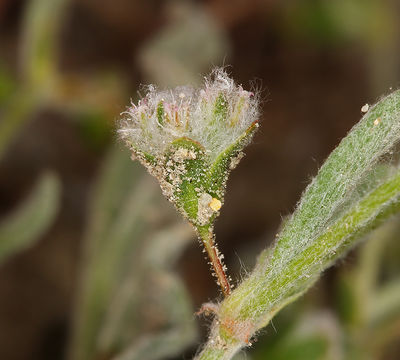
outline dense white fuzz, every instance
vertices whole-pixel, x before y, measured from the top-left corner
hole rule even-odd
[[[159,91],[154,85],[147,86],[147,94],[139,101],[137,105],[133,104],[122,115],[124,116],[118,132],[123,139],[137,150],[153,156],[158,157],[164,153],[170,143],[179,138],[187,137],[200,143],[206,150],[211,160],[215,159],[219,153],[237,140],[258,117],[258,98],[251,92],[245,91],[240,85],[236,85],[223,69],[218,68],[213,71],[210,76],[205,78],[204,85],[202,89],[194,89],[190,87],[178,87],[172,90]]]
[[[230,172],[239,162],[243,155],[242,149],[250,140],[257,127],[258,107],[258,98],[254,94],[243,89],[241,85],[236,85],[223,69],[217,68],[209,76],[204,78],[203,88],[180,87],[170,90],[159,91],[154,85],[146,86],[147,93],[136,105],[132,104],[123,115],[120,125],[119,134],[133,152],[133,158],[137,158],[159,181],[164,194],[190,222],[196,226],[210,225],[218,215],[223,202],[226,181]]]

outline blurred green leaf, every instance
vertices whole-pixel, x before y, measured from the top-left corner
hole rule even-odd
[[[400,321],[400,279],[397,279],[379,289],[377,293],[373,302],[373,307],[372,312],[370,316],[372,324],[382,322],[396,318]]]
[[[38,98],[29,92],[21,90],[18,90],[12,94],[4,106],[1,116],[2,118],[0,124],[0,159],[3,157],[8,147],[16,137],[19,132],[25,124],[31,118],[30,116],[36,109],[38,105]]]
[[[334,25],[336,25],[331,18],[326,2],[319,0],[308,0],[300,2],[287,2],[285,6],[284,22],[288,31],[288,35],[298,38],[303,38],[314,41],[321,45],[330,45],[340,39],[340,30]]]
[[[48,229],[53,222],[58,211],[60,203],[60,195],[61,187],[58,179],[53,173],[47,173],[41,176],[41,177],[29,196],[20,206],[17,210],[1,221],[0,226],[0,264],[13,255],[33,245]]]
[[[271,351],[265,358],[277,360],[318,360],[325,359],[326,354],[327,350],[327,340],[319,336],[311,336],[302,340],[293,341],[285,346],[282,346]]]
[[[148,80],[157,83],[159,87],[187,84],[196,84],[200,79],[198,74],[209,70],[210,64],[222,63],[229,50],[228,38],[217,22],[201,7],[189,2],[170,2],[169,11],[174,15],[168,25],[145,44],[140,53],[139,59],[140,65],[144,71]]]
[[[398,216],[379,227],[368,236],[368,242],[360,249],[356,265],[340,273],[337,295],[338,310],[345,334],[346,344],[345,348],[347,359],[375,359],[382,354],[388,343],[399,336],[398,332],[400,321],[400,281],[395,279],[384,285],[380,285],[382,278],[382,270],[385,266],[385,254],[388,244],[397,240],[399,228]]]
[[[31,115],[44,103],[48,96],[54,92],[54,88],[57,83],[57,71],[58,57],[56,47],[60,28],[68,0],[32,0],[27,3],[24,16],[21,42],[20,63],[22,64],[23,82],[12,91],[5,104],[0,125],[0,160],[5,151],[22,128],[31,118]],[[6,80],[3,91],[9,92],[10,85]],[[2,79],[0,73],[0,84]]]
[[[380,313],[385,314],[387,309],[392,308],[390,296],[394,296],[396,300],[396,292],[391,290],[386,292],[391,286],[379,287],[380,274],[384,264],[385,252],[388,243],[396,238],[399,229],[398,216],[381,226],[368,235],[368,240],[360,250],[356,267],[342,271],[338,282],[337,297],[338,312],[344,325],[350,326],[354,328],[363,328],[370,325],[380,319]],[[382,306],[377,304],[382,302]]]
[[[100,111],[93,110],[93,111],[88,110],[86,111],[82,111],[78,116],[78,120],[77,127],[85,141],[88,144],[94,149],[100,149],[105,147],[110,141],[112,137],[112,130],[110,124],[106,118],[106,114]]]
[[[176,275],[160,272],[155,272],[151,278],[147,276],[147,280],[154,280],[150,282],[154,287],[146,287],[154,293],[150,298],[157,299],[149,307],[149,294],[145,297],[146,303],[142,304],[142,308],[143,314],[152,309],[159,313],[163,314],[165,324],[161,330],[144,333],[140,333],[140,329],[150,325],[147,319],[147,324],[143,325],[135,324],[136,331],[138,331],[122,352],[113,359],[116,360],[155,360],[168,358],[174,356],[178,356],[186,346],[190,345],[197,336],[197,332],[193,322],[193,312],[189,296],[181,280]],[[122,330],[120,335],[127,337]],[[135,323],[131,322],[131,326]]]
[[[147,265],[152,268],[163,269],[171,268],[175,263],[190,240],[191,240],[195,237],[194,232],[191,226],[185,222],[174,224],[173,225],[154,234],[151,241],[145,251],[144,258]]]
[[[297,320],[292,329],[277,341],[269,346],[262,347],[258,346],[252,354],[254,360],[270,359],[279,360],[341,360],[342,356],[340,348],[341,334],[339,326],[333,315],[327,312],[305,313]]]
[[[92,359],[95,351],[97,336],[111,296],[126,265],[126,257],[134,247],[137,238],[145,226],[143,219],[143,207],[150,201],[153,191],[148,188],[137,186],[140,180],[144,186],[143,174],[141,169],[129,160],[129,156],[114,148],[109,154],[93,196],[93,201],[90,208],[88,229],[85,241],[86,248],[85,253],[82,285],[76,316],[75,330],[72,347],[72,359]]]
[[[130,270],[122,280],[121,284],[115,292],[101,331],[100,340],[102,349],[117,347],[122,348],[126,346],[135,347],[131,339],[141,335],[142,326],[137,325],[147,319],[142,319],[141,312],[146,312],[151,303],[162,314],[164,321],[174,327],[174,331],[181,327],[182,323],[192,319],[192,311],[188,297],[179,279],[166,271],[172,267],[176,259],[180,256],[183,249],[193,237],[193,231],[187,223],[178,223],[156,233],[152,232],[142,240],[143,245],[138,258],[132,259]],[[144,326],[151,327],[151,321]],[[186,338],[182,337],[182,341]]]
[[[87,232],[85,242],[84,272],[75,313],[75,322],[70,355],[72,360],[88,360],[100,356],[109,357],[144,346],[138,343],[154,342],[162,353],[180,350],[193,340],[195,332],[191,318],[192,311],[189,299],[179,279],[159,268],[160,264],[171,263],[167,260],[158,261],[158,257],[172,260],[190,238],[188,228],[181,225],[174,226],[154,237],[154,230],[158,228],[152,212],[161,210],[160,200],[165,201],[158,193],[158,186],[145,173],[139,164],[131,161],[126,153],[117,148],[113,148],[108,155],[93,195]],[[170,248],[164,252],[162,247],[164,235],[170,242]],[[152,251],[157,251],[157,261],[152,264]],[[149,308],[155,309],[155,315],[149,316],[152,312]],[[153,247],[154,241],[162,245]],[[146,335],[150,329],[152,334]]]
[[[354,289],[354,277],[349,273],[343,271],[338,281],[335,293],[335,301],[336,309],[338,316],[342,323],[346,326],[350,326],[356,323],[357,318],[359,318],[357,306],[357,302],[356,295]]]
[[[53,86],[57,79],[58,53],[57,49],[59,33],[65,14],[65,10],[69,0],[30,0],[27,5],[23,23],[21,56],[22,54],[22,70],[26,84],[31,89],[44,95],[52,91]]]
[[[10,72],[4,65],[0,59],[0,105],[3,105],[4,102],[8,100],[15,89],[16,87],[16,82],[11,75]]]

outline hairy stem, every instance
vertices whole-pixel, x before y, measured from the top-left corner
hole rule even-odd
[[[229,282],[229,279],[226,273],[226,266],[222,263],[223,255],[219,251],[216,246],[214,238],[213,230],[208,226],[204,226],[202,227],[198,227],[197,230],[199,238],[203,244],[210,260],[210,263],[217,279],[217,283],[220,287],[225,297],[231,294],[231,286]]]

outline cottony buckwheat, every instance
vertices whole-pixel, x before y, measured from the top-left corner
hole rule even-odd
[[[120,124],[119,134],[130,148],[133,154],[159,181],[164,195],[175,204],[178,210],[197,228],[211,225],[223,203],[226,181],[229,173],[238,163],[243,155],[242,150],[249,141],[258,126],[257,119],[259,114],[257,96],[234,83],[223,69],[215,69],[205,81],[203,88],[179,87],[172,90],[159,91],[152,85],[148,86],[146,96],[130,107],[123,113],[124,117]]]

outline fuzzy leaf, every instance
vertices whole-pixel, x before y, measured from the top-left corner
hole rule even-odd
[[[219,155],[218,156],[207,172],[208,176],[206,188],[210,194],[221,199],[223,198],[225,190],[225,184],[230,172],[237,164],[240,160],[241,152],[244,147],[251,139],[259,124],[255,121],[239,138]],[[237,157],[237,163],[235,160]]]
[[[152,184],[143,178],[143,173],[138,165],[132,165],[126,153],[122,153],[119,149],[114,148],[109,154],[99,180],[95,189],[85,241],[85,265],[81,282],[81,287],[75,312],[75,320],[71,348],[71,358],[78,360],[92,359],[95,353],[97,337],[110,300],[120,278],[129,267],[131,252],[138,246],[137,241],[144,230],[144,207],[149,203],[153,193]]]
[[[43,0],[33,0],[28,3],[25,15],[22,43],[23,60],[22,67],[26,81],[29,86],[46,95],[52,88],[53,83],[56,79],[56,67],[58,55],[57,50],[58,36],[67,4],[69,0],[55,0],[51,1]]]
[[[4,111],[0,125],[0,159],[5,153],[8,147],[17,136],[19,132],[31,118],[31,114],[35,112],[42,104],[45,97],[53,95],[55,82],[57,77],[56,71],[57,57],[56,45],[59,39],[57,39],[65,10],[68,0],[56,0],[52,1],[44,0],[32,0],[27,3],[23,24],[22,37],[21,41],[22,45],[21,53],[23,80],[22,85],[14,91],[12,96],[9,96],[4,107]]]
[[[86,360],[105,357],[110,358],[117,354],[123,354],[139,345],[139,335],[152,340],[152,335],[145,334],[149,331],[147,327],[153,318],[144,310],[152,303],[155,308],[162,313],[160,324],[155,324],[153,330],[157,331],[154,342],[162,353],[183,348],[193,341],[196,332],[187,312],[192,313],[190,303],[179,278],[166,272],[166,268],[180,252],[189,239],[187,227],[175,226],[153,238],[155,226],[154,213],[160,214],[161,204],[158,200],[155,182],[150,181],[138,163],[132,164],[128,155],[117,148],[113,148],[108,155],[93,195],[88,229],[85,241],[86,248],[84,268],[80,292],[78,296],[70,354],[70,358],[76,360]],[[168,347],[169,334],[177,331],[182,337],[175,337],[174,347]],[[158,263],[152,261],[156,250]],[[176,301],[179,301],[179,310],[175,309]],[[153,241],[160,242],[159,248]]]
[[[209,359],[214,352],[214,359],[229,359],[228,352],[235,353],[248,342],[249,338],[266,325],[279,310],[297,298],[312,285],[324,270],[356,244],[361,237],[400,210],[400,170],[394,166],[387,172],[365,187],[367,179],[375,173],[381,162],[389,163],[386,154],[390,160],[394,148],[400,139],[400,91],[396,91],[380,101],[369,111],[332,153],[321,168],[317,176],[307,188],[295,212],[285,224],[272,251],[269,256],[263,256],[252,274],[228,297],[221,303],[218,322],[212,331],[213,336],[219,336],[227,350],[220,355],[221,345],[209,343],[198,359]]]
[[[59,207],[61,186],[58,179],[54,174],[46,173],[39,180],[29,196],[20,206],[17,210],[1,221],[0,226],[0,264],[10,257],[32,246],[48,229],[53,222],[58,211]]]

